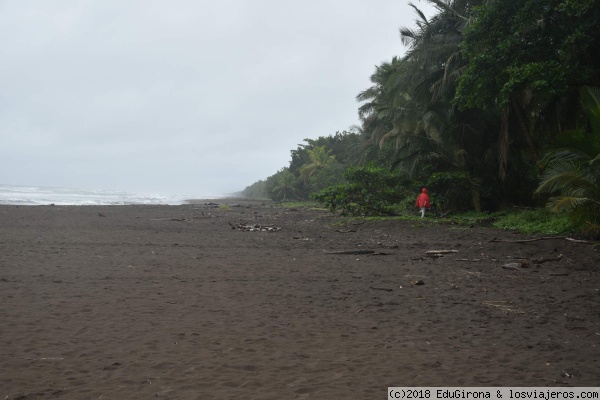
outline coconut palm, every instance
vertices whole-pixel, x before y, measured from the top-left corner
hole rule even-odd
[[[324,146],[315,146],[306,150],[309,157],[309,162],[304,165],[300,168],[300,175],[306,185],[311,177],[322,169],[328,167],[336,162],[335,156],[331,154],[332,150],[327,148]]]
[[[542,166],[544,170],[540,184],[536,191],[537,194],[553,194],[547,205],[548,209],[555,212],[570,211],[575,220],[582,224],[584,230],[594,233],[600,233],[600,88],[584,87],[581,91],[581,99],[582,107],[589,122],[589,128],[572,131],[563,131],[556,138],[555,147],[546,154],[542,161]]]
[[[461,52],[460,45],[464,31],[472,21],[472,7],[480,2],[461,0],[427,0],[438,8],[439,13],[429,20],[413,5],[419,17],[416,29],[401,28],[402,43],[409,47],[399,69],[403,75],[400,79],[410,84],[407,88],[408,95],[403,96],[407,102],[393,120],[393,127],[380,141],[395,138],[398,151],[396,164],[411,174],[421,166],[434,166],[435,170],[466,172],[469,178],[473,208],[480,210],[480,185],[488,171],[493,170],[498,158],[490,156],[497,142],[496,136],[488,134],[495,130],[489,128],[497,123],[492,113],[478,110],[459,111],[452,103],[458,79],[466,64]]]
[[[434,144],[444,140],[440,135],[443,130],[445,135],[453,134],[447,128],[446,121],[453,111],[451,101],[458,76],[464,65],[459,48],[462,34],[470,19],[464,16],[469,14],[474,4],[473,0],[427,0],[438,8],[439,13],[429,20],[425,16],[417,7],[411,4],[418,16],[417,29],[404,28],[400,30],[402,41],[409,49],[402,59],[395,58],[389,63],[383,63],[370,78],[374,85],[357,96],[357,100],[365,102],[358,111],[363,124],[362,130],[369,133],[368,138],[370,144],[378,143],[382,148],[387,140],[395,140],[397,148],[415,147],[411,144],[417,137],[417,142]],[[423,149],[426,154],[431,149]]]
[[[271,190],[273,195],[276,200],[286,201],[289,200],[294,199],[298,192],[297,186],[297,181],[295,175],[286,168],[277,173],[275,183]]]
[[[472,108],[460,109],[453,103],[459,79],[468,65],[461,47],[465,33],[474,21],[474,7],[485,4],[487,0],[426,0],[437,8],[438,13],[429,19],[413,5],[418,17],[416,29],[404,28],[400,30],[402,42],[409,48],[404,57],[378,67],[371,79],[375,85],[359,95],[356,99],[367,102],[361,107],[362,129],[371,144],[378,143],[382,148],[389,141],[394,141],[396,149],[395,160],[392,164],[404,169],[411,175],[423,168],[436,171],[466,172],[470,180],[474,208],[479,209],[479,191],[485,182],[487,194],[496,204],[502,202],[504,194],[514,195],[514,191],[504,189],[509,186],[525,188],[527,175],[522,174],[527,159],[521,149],[526,147],[525,135],[508,135],[509,132],[522,131],[529,133],[531,122],[525,118],[518,120],[517,116],[525,117],[531,115],[534,104],[520,114],[501,113],[498,108],[478,109]]]
[[[405,97],[408,96],[406,88],[401,87],[403,83],[409,81],[401,78],[401,70],[403,61],[396,57],[389,62],[384,62],[381,66],[377,66],[375,72],[371,75],[370,80],[374,85],[357,95],[357,100],[364,103],[359,108],[359,117],[362,122],[361,130],[365,136],[365,141],[367,145],[383,145],[382,138],[384,142],[394,128],[393,122],[404,109],[402,106],[409,103]]]
[[[424,101],[435,101],[442,100],[448,102],[452,99],[458,79],[466,65],[460,47],[465,29],[473,22],[473,7],[482,4],[483,0],[476,1],[470,0],[426,0],[437,8],[438,14],[428,20],[422,12],[414,5],[410,4],[415,10],[419,18],[416,22],[418,29],[403,28],[400,30],[402,43],[408,47],[405,59],[414,60],[411,80],[418,82],[417,88],[421,89]]]

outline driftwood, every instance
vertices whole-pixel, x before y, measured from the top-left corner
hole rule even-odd
[[[529,268],[529,264],[526,262],[513,262],[515,263],[510,263],[502,265],[501,268],[509,270],[513,270],[520,271],[524,268]]]
[[[584,240],[580,240],[572,238],[566,237],[565,240],[571,241],[577,243],[582,243],[589,244],[594,243],[589,241]]]
[[[445,253],[446,254],[458,253],[458,250],[429,250],[431,251],[426,251],[426,255],[429,257],[443,257]]]
[[[545,262],[558,261],[562,259],[563,255],[564,254],[560,254],[556,257],[552,258],[545,258],[543,257],[539,259],[532,259],[531,262],[538,264],[544,263]]]
[[[281,228],[270,225],[247,224],[239,224],[235,225],[230,223],[228,224],[233,228],[231,229],[235,229],[239,231],[253,231],[272,232],[276,232],[281,230]]]
[[[561,254],[556,257],[552,258],[545,258],[543,257],[539,259],[530,259],[532,260],[524,259],[519,259],[512,263],[502,265],[502,268],[506,269],[515,270],[521,270],[524,268],[529,268],[533,266],[539,266],[539,264],[546,262],[554,261],[558,261],[562,259],[563,255]]]
[[[371,250],[360,249],[356,249],[356,250],[333,251],[330,252],[324,251],[327,254],[340,254],[359,255],[372,254],[376,253],[375,251]]]
[[[577,243],[583,243],[588,244],[593,243],[593,242],[571,238],[564,236],[552,236],[548,237],[543,237],[530,239],[512,240],[505,240],[494,238],[490,240],[490,242],[494,242],[515,243],[524,243],[537,241],[542,240],[564,239],[570,241]]]
[[[357,249],[355,250],[333,251],[328,252],[324,250],[325,254],[350,255],[360,255],[377,256],[381,256],[392,255],[395,253],[382,252],[378,252],[373,250]]]
[[[182,218],[155,218],[152,220],[164,220],[180,222],[191,222],[184,217]]]
[[[425,254],[442,254],[457,253],[460,251],[456,250],[430,250],[425,252],[427,253]]]

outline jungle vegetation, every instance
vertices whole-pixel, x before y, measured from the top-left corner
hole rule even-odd
[[[336,211],[354,215],[377,215],[395,213],[410,208],[421,187],[426,186],[432,195],[433,203],[441,210],[492,212],[519,207],[546,207],[549,211],[568,214],[582,233],[600,235],[600,29],[600,2],[593,0],[427,0],[437,10],[429,19],[412,3],[416,17],[415,26],[400,28],[401,42],[406,48],[404,55],[378,65],[370,78],[372,85],[356,95],[360,125],[330,136],[308,139],[291,152],[290,163],[272,176],[248,186],[241,194],[248,197],[287,200],[313,199]]]

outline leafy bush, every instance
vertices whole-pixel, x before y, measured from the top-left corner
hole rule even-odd
[[[399,178],[398,174],[379,167],[369,166],[349,168],[343,175],[348,183],[326,188],[312,195],[313,199],[326,206],[332,212],[340,211],[342,215],[359,216],[392,214],[392,204],[397,203],[399,196]]]
[[[524,210],[516,212],[506,213],[496,213],[492,215],[495,220],[492,226],[502,229],[513,230],[528,234],[564,234],[573,232],[574,227],[567,213],[551,213],[543,209],[537,209],[535,210]]]

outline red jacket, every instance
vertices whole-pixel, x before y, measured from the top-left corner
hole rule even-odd
[[[416,207],[421,208],[430,208],[430,202],[427,189],[423,188],[421,193],[418,197],[416,201]]]

